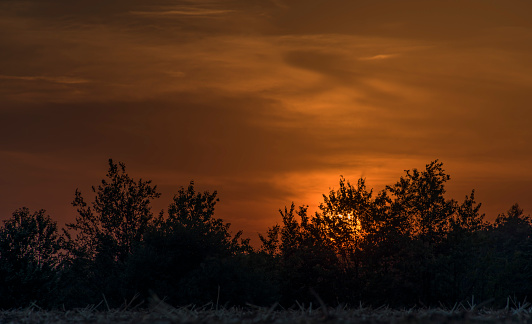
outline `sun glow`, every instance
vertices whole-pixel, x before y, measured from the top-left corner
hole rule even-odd
[[[351,226],[354,231],[354,232],[358,233],[362,230],[362,226],[359,218],[354,216],[352,213],[348,213],[346,214],[337,214],[337,216],[349,225]]]

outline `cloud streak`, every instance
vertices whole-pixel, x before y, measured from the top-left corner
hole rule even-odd
[[[154,11],[134,11],[128,12],[132,15],[147,16],[153,16],[157,17],[162,16],[188,16],[199,17],[216,16],[228,14],[234,12],[234,10],[220,10],[204,8],[193,7],[183,6],[177,6],[179,7],[166,8]]]
[[[80,78],[76,78],[64,76],[18,76],[0,75],[0,79],[12,80],[33,81],[42,81],[54,83],[65,84],[79,84],[91,82],[89,80]]]

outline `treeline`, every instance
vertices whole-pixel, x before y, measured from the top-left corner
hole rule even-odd
[[[266,235],[260,235],[262,246],[255,250],[239,231],[232,236],[229,224],[214,216],[217,192],[196,192],[193,183],[179,190],[166,210],[155,216],[150,204],[161,195],[151,181],[135,180],[126,173],[125,164],[109,161],[109,172],[99,185],[92,188],[94,199],[88,202],[77,189],[73,203],[79,216],[62,230],[43,210],[32,212],[25,207],[15,211],[0,229],[0,309],[26,307],[32,303],[45,308],[70,308],[97,305],[103,309],[125,305],[147,307],[150,300],[156,296],[173,305],[205,304],[210,302],[222,305],[271,305],[276,302],[288,307],[296,303],[359,304],[402,306],[452,305],[472,298],[487,305],[504,306],[508,298],[524,301],[532,289],[532,221],[517,204],[496,218],[493,224],[486,222],[472,191],[462,202],[445,198],[445,184],[450,178],[439,161],[430,162],[424,170],[409,170],[397,182],[376,193],[367,188],[363,178],[354,185],[341,177],[339,188],[324,195],[319,212],[309,216],[306,205],[296,208],[294,204],[281,210],[282,222],[268,229]]]

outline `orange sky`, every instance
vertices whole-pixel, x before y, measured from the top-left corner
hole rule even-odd
[[[532,103],[532,2],[527,0],[401,0],[187,0],[1,0],[0,7],[0,218],[5,219],[18,207],[43,208],[62,224],[76,217],[70,203],[77,187],[86,194],[106,174],[108,157],[125,162],[131,176],[154,180],[164,194],[155,208],[165,208],[178,188],[193,179],[201,190],[219,190],[218,215],[255,240],[256,234],[279,220],[277,209],[294,202],[316,209],[321,195],[337,185],[340,174],[353,181],[366,176],[368,186],[379,189],[398,180],[404,169],[422,168],[433,159],[440,159],[451,176],[449,196],[460,200],[474,188],[489,220],[518,202],[531,214],[532,160],[531,138]]]

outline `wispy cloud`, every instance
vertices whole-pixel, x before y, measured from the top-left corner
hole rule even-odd
[[[159,10],[143,11],[130,11],[129,13],[133,15],[146,16],[202,16],[217,16],[232,13],[236,11],[232,10],[213,9],[196,7],[186,6],[176,6],[178,7],[164,8],[160,8]]]
[[[41,81],[53,83],[64,84],[81,84],[90,82],[89,80],[81,78],[70,77],[66,76],[22,76],[4,75],[0,75],[0,79],[12,80],[31,81]]]
[[[360,60],[382,60],[396,57],[399,55],[395,54],[377,54],[379,55],[375,55],[366,57],[361,57]]]

